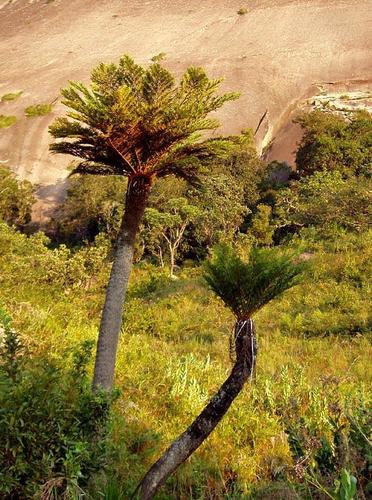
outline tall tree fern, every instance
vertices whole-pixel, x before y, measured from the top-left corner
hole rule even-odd
[[[157,178],[174,175],[192,182],[196,180],[200,169],[216,158],[225,156],[237,138],[203,138],[202,134],[216,129],[219,125],[218,121],[208,115],[239,96],[235,93],[217,94],[222,79],[209,79],[203,69],[191,67],[186,70],[178,83],[170,72],[156,62],[145,68],[135,63],[129,56],[124,55],[117,64],[101,64],[92,71],[91,84],[87,86],[79,82],[70,82],[69,86],[62,90],[63,103],[68,109],[66,116],[56,119],[49,131],[56,140],[50,147],[53,152],[71,155],[81,160],[72,173],[104,175],[120,175],[128,179],[124,213],[116,244],[116,249],[101,320],[94,374],[93,387],[111,390],[113,382],[117,345],[121,326],[125,296],[132,265],[135,240],[152,185]]]

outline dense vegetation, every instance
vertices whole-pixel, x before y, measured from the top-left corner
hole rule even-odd
[[[306,132],[297,155],[298,173],[283,185],[272,176],[273,165],[264,166],[255,154],[249,134],[195,186],[170,178],[161,180],[151,194],[135,253],[136,264],[132,275],[118,353],[115,397],[111,404],[103,394],[91,395],[88,383],[93,366],[89,361],[89,341],[95,341],[110,266],[111,250],[119,222],[126,181],[117,178],[73,177],[66,200],[59,208],[46,233],[27,235],[20,231],[29,218],[29,186],[17,182],[5,169],[1,170],[0,189],[8,190],[0,205],[0,283],[2,312],[0,383],[0,496],[6,498],[57,497],[128,499],[149,466],[202,409],[230,370],[229,339],[235,318],[206,287],[199,266],[215,243],[232,242],[242,255],[253,246],[271,248],[280,253],[298,253],[298,259],[309,262],[303,282],[256,314],[259,349],[255,382],[246,386],[214,433],[165,485],[156,498],[232,499],[353,498],[354,477],[357,481],[358,499],[371,495],[370,461],[371,343],[370,295],[371,263],[370,163],[365,148],[370,142],[371,116],[357,114],[351,122],[329,114],[316,113],[300,118]],[[183,232],[175,252],[175,280],[167,269],[171,259],[170,243]],[[303,148],[328,161],[310,162]]]

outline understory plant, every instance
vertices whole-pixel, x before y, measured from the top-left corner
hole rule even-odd
[[[9,317],[0,310],[0,497],[6,499],[42,498],[46,500],[56,498],[75,499],[83,496],[83,490],[92,474],[104,467],[106,458],[106,435],[111,400],[104,394],[92,394],[87,375],[87,366],[92,346],[90,342],[85,342],[78,348],[65,354],[64,360],[57,362],[44,355],[34,355],[25,348],[20,337],[12,327]]]

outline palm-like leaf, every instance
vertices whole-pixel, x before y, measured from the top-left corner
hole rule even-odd
[[[294,262],[294,255],[280,252],[275,249],[252,248],[247,260],[243,260],[230,245],[221,245],[215,249],[213,258],[204,264],[204,277],[210,287],[234,313],[238,320],[244,320],[249,318],[271,300],[279,296],[285,291],[299,283],[303,271],[306,265],[304,262]]]
[[[219,124],[217,120],[208,117],[209,113],[218,110],[225,102],[238,98],[236,93],[217,94],[221,79],[210,80],[202,69],[192,67],[187,70],[177,86],[171,73],[158,63],[152,64],[146,69],[138,65],[128,56],[123,56],[118,64],[101,64],[93,70],[89,87],[79,82],[70,82],[69,87],[62,90],[63,104],[69,108],[67,117],[57,119],[50,128],[50,132],[56,140],[51,146],[51,151],[73,155],[83,160],[76,170],[80,173],[102,170],[103,174],[116,174],[128,176],[135,172],[162,176],[172,174],[187,178],[194,177],[201,163],[221,154],[235,143],[232,139],[201,141],[200,132],[217,128]]]

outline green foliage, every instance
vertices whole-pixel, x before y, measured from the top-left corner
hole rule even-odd
[[[104,178],[88,175],[69,178],[69,185],[66,198],[57,209],[50,224],[49,232],[54,239],[71,244],[78,244],[85,240],[92,242],[99,232],[106,235],[110,241],[114,241],[119,227],[124,204],[125,183],[122,178],[113,176]]]
[[[162,52],[160,52],[160,53],[156,55],[151,58],[151,61],[155,63],[158,62],[159,62],[165,59],[166,55],[166,53]]]
[[[371,227],[372,213],[371,209],[372,205],[372,182],[370,178],[350,177],[345,181],[338,171],[332,172],[317,172],[310,176],[291,183],[290,187],[282,190],[277,195],[276,204],[277,226],[294,225],[301,227],[315,226],[323,233],[335,226],[351,231],[362,232]]]
[[[272,242],[272,237],[274,232],[274,228],[271,222],[271,216],[272,210],[270,206],[262,204],[257,205],[257,211],[252,218],[249,230],[249,234],[253,237],[256,244],[261,246],[270,245]]]
[[[223,156],[231,148],[232,140],[219,138],[200,140],[200,132],[217,129],[218,120],[207,116],[238,96],[236,93],[216,94],[222,79],[210,80],[202,68],[188,67],[177,86],[172,74],[157,62],[153,63],[146,69],[138,65],[128,56],[124,55],[117,64],[101,64],[92,71],[90,88],[78,82],[71,82],[69,87],[62,90],[63,102],[69,109],[68,118],[58,118],[50,128],[50,132],[57,141],[51,145],[51,150],[57,153],[70,154],[83,160],[74,171],[79,173],[110,174],[129,176],[138,171],[144,175],[162,177],[172,174],[192,180],[203,165],[217,156]]]
[[[316,111],[302,115],[296,121],[303,127],[304,134],[300,142],[296,155],[296,163],[298,172],[302,175],[310,175],[317,171],[328,170],[337,170],[345,177],[352,175],[370,175],[372,160],[372,116],[367,112],[360,112],[352,116],[350,120],[345,119],[340,116],[327,112]]]
[[[13,173],[6,167],[0,165],[0,220],[7,222],[8,224],[20,226],[28,223],[31,219],[31,214],[32,206],[35,201],[33,194],[33,188],[31,183],[27,181],[18,181]]]
[[[335,338],[305,340],[282,336],[279,329],[280,310],[290,311],[292,298],[304,283],[258,312],[261,332],[259,343],[260,353],[256,386],[245,390],[240,404],[234,405],[222,425],[204,446],[179,473],[163,495],[176,497],[193,493],[195,498],[206,498],[213,492],[218,498],[229,492],[242,490],[242,498],[246,498],[252,483],[261,486],[274,480],[286,479],[300,489],[305,479],[300,473],[313,474],[331,491],[333,480],[338,477],[340,468],[347,467],[364,482],[367,475],[368,444],[361,433],[368,435],[370,394],[368,387],[369,374],[365,371],[370,354],[368,341],[360,337],[350,344]],[[155,269],[136,269],[134,286],[137,294],[129,301],[125,326],[127,342],[121,346],[118,361],[120,367],[130,362],[133,368],[126,386],[132,403],[124,412],[134,423],[135,436],[122,436],[129,448],[137,454],[132,460],[127,456],[117,471],[125,485],[132,472],[157,456],[175,434],[195,417],[228,371],[227,340],[232,318],[211,295],[206,293],[198,282],[184,271],[177,282],[165,281],[153,287]],[[144,458],[133,466],[133,460],[138,460],[138,453]],[[154,428],[160,433],[160,438],[152,435]],[[119,374],[119,382],[128,379]]]
[[[52,112],[53,106],[54,105],[45,103],[46,104],[41,104],[31,105],[25,108],[25,113],[27,117],[34,117],[47,115],[48,114]]]
[[[244,203],[244,186],[239,180],[228,173],[213,173],[203,178],[199,188],[189,193],[192,203],[196,205],[199,209],[200,213],[198,218],[194,225],[193,237],[197,240],[200,246],[207,248],[216,243],[223,241],[231,241],[237,232],[248,210]]]
[[[370,397],[363,386],[353,394],[350,394],[346,377],[338,376],[320,376],[317,384],[310,386],[302,367],[286,366],[275,373],[274,380],[262,379],[257,380],[256,398],[263,397],[258,406],[263,405],[269,412],[273,411],[284,425],[294,463],[290,468],[286,477],[298,480],[305,480],[308,484],[325,493],[332,498],[341,498],[337,494],[341,489],[351,491],[344,469],[351,466],[359,468],[358,473],[366,479],[368,475],[368,456],[354,437],[351,423],[357,419],[360,433],[363,434],[368,427],[367,409],[370,402]],[[343,488],[337,480],[336,496],[331,495],[332,482],[331,478],[338,478],[341,473]]]
[[[261,195],[266,196],[270,195],[270,190],[278,189],[286,186],[293,175],[294,174],[290,166],[285,162],[273,161],[265,166],[262,176],[260,185]]]
[[[39,355],[33,355],[25,350],[19,337],[11,327],[9,319],[3,315],[0,374],[0,493],[3,498],[30,498],[36,495],[47,498],[61,497],[73,499],[80,495],[81,489],[87,482],[90,476],[104,464],[105,456],[105,438],[110,401],[107,396],[94,395],[90,392],[86,366],[89,359],[92,343],[86,342],[77,350],[69,354],[73,361],[69,367],[67,361],[58,362]]]
[[[1,102],[4,102],[13,101],[19,98],[23,92],[24,91],[20,91],[11,93],[4,94],[1,98]]]
[[[187,198],[171,198],[164,203],[161,211],[154,208],[147,208],[145,212],[143,237],[145,245],[148,251],[159,257],[160,264],[164,266],[163,255],[168,254],[171,262],[170,271],[171,276],[173,276],[176,254],[179,248],[182,244],[185,231],[189,225],[199,217],[201,212],[197,207],[189,204]]]
[[[89,290],[94,284],[93,276],[97,275],[102,268],[102,264],[106,258],[108,250],[108,242],[103,238],[97,238],[96,245],[87,246],[75,252],[62,245],[54,249],[48,249],[49,240],[42,232],[29,236],[20,233],[3,223],[0,223],[0,261],[2,272],[0,276],[0,285],[7,283],[8,292],[13,293],[21,287],[25,289],[33,284],[38,287],[34,292],[49,289],[49,295],[61,293],[61,289],[66,291],[74,289]]]
[[[216,248],[212,259],[205,264],[205,279],[213,291],[217,294],[239,319],[248,319],[270,301],[279,296],[285,291],[299,283],[299,278],[305,267],[304,263],[294,263],[292,254],[280,252],[275,249],[265,249],[251,248],[247,259],[241,258],[231,246],[223,245]]]
[[[17,119],[16,116],[10,115],[6,115],[0,114],[0,129],[3,128],[7,128],[11,126],[16,123]]]
[[[165,213],[170,199],[186,198],[190,206],[196,207],[199,211],[198,217],[193,219],[192,227],[186,230],[184,242],[193,255],[203,255],[208,247],[222,240],[233,240],[249,211],[246,204],[254,207],[259,196],[258,192],[261,164],[253,147],[250,136],[246,134],[242,136],[242,143],[235,144],[233,149],[226,159],[210,165],[210,174],[200,175],[198,186],[190,188],[184,180],[173,177],[161,178],[153,185],[149,202],[150,207],[161,213]],[[91,241],[98,232],[104,232],[113,241],[120,223],[120,218],[123,208],[125,184],[119,176],[100,177],[88,175],[70,177],[66,200],[57,208],[48,232],[54,241],[78,244],[85,240]],[[158,231],[148,231],[149,227],[145,224],[142,237],[146,246],[145,255],[149,253],[159,257]]]
[[[165,487],[163,498],[211,498],[248,498],[255,495],[270,499],[270,491],[288,493],[287,481],[304,498],[311,492],[315,498],[319,491],[305,478],[315,479],[332,494],[333,483],[345,468],[358,479],[358,488],[367,491],[369,445],[365,438],[369,434],[370,380],[369,370],[371,349],[366,336],[345,337],[348,326],[370,312],[366,267],[369,261],[368,250],[371,246],[365,235],[344,233],[324,242],[308,231],[298,243],[314,263],[304,281],[257,313],[260,330],[256,387],[247,387],[216,432]],[[180,268],[177,280],[172,280],[159,268],[142,263],[134,268],[123,327],[126,342],[119,343],[116,384],[124,390],[114,407],[115,416],[110,435],[110,458],[106,472],[100,474],[87,489],[94,499],[111,489],[129,498],[146,469],[181,429],[187,427],[229,372],[228,339],[233,317],[202,285],[198,267]],[[99,258],[89,273],[90,286],[78,285],[78,275],[72,266],[76,252],[58,253],[48,248],[43,234],[28,237],[5,227],[0,234],[0,295],[12,315],[27,347],[32,338],[42,359],[47,348],[56,365],[69,369],[65,352],[83,340],[96,338],[97,319],[110,266],[102,257],[100,247],[95,252]],[[295,329],[300,314],[308,331],[314,332],[319,336],[303,339],[301,328]],[[338,328],[339,335],[324,337],[322,328]],[[66,261],[71,259],[69,279],[65,278]],[[345,286],[353,288],[353,295],[340,293]],[[318,308],[322,310],[322,319],[317,320]],[[55,271],[50,275],[50,260]],[[117,485],[110,486],[111,476]],[[302,464],[303,456],[310,458]]]
[[[244,203],[251,211],[255,206],[260,197],[259,186],[264,170],[264,164],[258,157],[255,145],[253,133],[252,129],[242,130],[242,133],[238,140],[234,140],[235,146],[226,157],[215,164],[213,171],[217,174],[231,175],[234,179],[243,189],[244,199]]]
[[[329,233],[328,238],[325,242],[320,239],[318,233],[314,230],[302,230],[298,244],[304,249],[303,258],[310,260],[312,264],[310,276],[297,290],[296,294],[288,294],[288,300],[283,306],[283,311],[278,313],[281,319],[280,329],[284,334],[308,337],[331,335],[336,335],[354,337],[361,334],[366,335],[370,334],[372,330],[372,320],[370,306],[370,299],[371,291],[370,286],[372,275],[371,232],[353,235],[339,231]]]
[[[255,386],[246,387],[220,427],[165,486],[159,498],[263,498],[302,498],[326,496],[345,500],[355,497],[355,477],[359,495],[368,497],[371,456],[369,437],[371,394],[370,390],[371,328],[370,294],[371,272],[371,235],[368,231],[370,181],[366,173],[369,118],[360,116],[345,122],[341,118],[308,116],[308,147],[317,154],[309,169],[322,170],[288,184],[288,167],[272,163],[264,172],[255,152],[249,133],[228,140],[224,159],[210,163],[212,156],[199,156],[190,171],[187,160],[183,165],[189,174],[197,164],[200,193],[182,179],[160,178],[151,194],[152,233],[143,255],[154,252],[164,230],[167,235],[188,220],[179,251],[179,258],[201,256],[207,241],[239,239],[262,245],[271,244],[271,218],[287,238],[273,238],[278,247],[251,250],[243,259],[230,247],[220,247],[206,267],[207,281],[235,314],[255,314],[260,324],[258,368]],[[234,317],[202,284],[200,268],[188,260],[177,272],[178,280],[143,259],[133,270],[122,328],[127,341],[119,343],[116,384],[124,389],[113,409],[114,417],[109,438],[109,454],[103,453],[105,441],[92,440],[95,414],[104,439],[107,407],[96,401],[88,389],[86,349],[75,350],[82,340],[95,339],[110,264],[107,257],[122,206],[125,183],[116,177],[101,180],[86,176],[71,178],[70,191],[55,221],[58,239],[81,244],[84,238],[92,241],[75,252],[63,245],[53,248],[43,233],[27,236],[4,224],[0,224],[0,300],[5,304],[22,336],[17,335],[6,318],[2,318],[2,346],[0,396],[0,447],[8,441],[14,453],[0,453],[0,488],[27,496],[37,494],[99,498],[129,498],[149,464],[200,411],[229,371],[228,338]],[[137,169],[136,150],[118,140],[129,109],[124,87],[130,88],[130,95],[138,86],[154,137],[165,140],[159,127],[174,116],[167,98],[180,90],[156,64],[145,70],[127,59],[123,63],[98,67],[91,89],[71,86],[68,97],[75,105],[66,130],[59,129],[60,140],[77,141],[77,153],[87,146],[87,157],[94,151],[104,154],[99,173],[113,173],[108,158],[119,160],[107,141],[107,132],[114,129],[113,143]],[[95,130],[94,119],[98,124],[109,108],[108,130]],[[202,85],[200,81],[191,100],[192,110]],[[288,228],[295,226],[298,234],[291,238]],[[107,459],[106,467],[95,475],[94,471]],[[203,168],[207,163],[209,175],[203,175]],[[306,271],[303,261],[312,262]],[[143,86],[146,72],[147,91]],[[348,128],[355,127],[354,137]]]
[[[345,469],[341,472],[341,476],[339,481],[337,481],[336,492],[336,500],[352,500],[356,498],[357,489],[356,484],[357,486],[357,479],[346,470]]]

